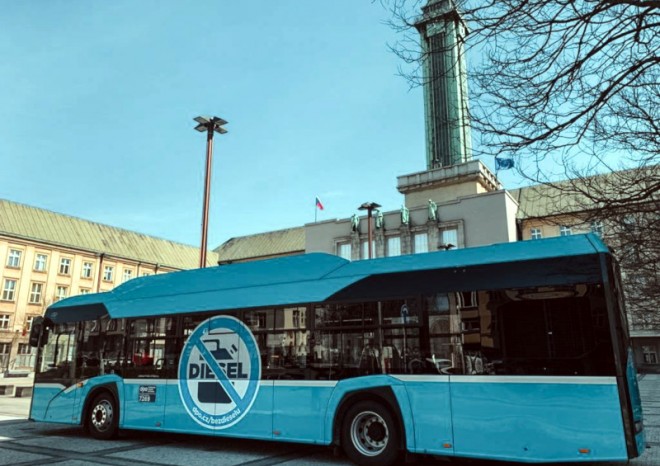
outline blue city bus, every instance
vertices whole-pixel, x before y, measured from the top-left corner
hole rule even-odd
[[[644,448],[642,412],[617,265],[608,248],[594,234],[546,239],[352,262],[330,254],[314,253],[136,278],[108,292],[71,297],[52,304],[30,334],[31,343],[39,348],[30,416],[31,420],[84,426],[94,438],[107,439],[133,429],[340,446],[352,461],[361,465],[393,465],[405,453],[529,462],[577,462],[626,460],[640,455]]]

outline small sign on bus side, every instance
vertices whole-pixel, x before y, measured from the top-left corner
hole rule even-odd
[[[145,402],[152,403],[156,401],[156,395],[157,387],[154,385],[140,385],[138,392],[138,402]]]

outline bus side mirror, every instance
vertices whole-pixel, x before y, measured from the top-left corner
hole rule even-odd
[[[49,334],[49,328],[50,320],[42,317],[35,317],[32,323],[29,338],[29,345],[32,347],[42,347],[47,342]]]

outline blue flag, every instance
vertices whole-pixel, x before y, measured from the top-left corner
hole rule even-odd
[[[512,159],[501,159],[495,158],[495,164],[496,170],[504,169],[503,170],[514,168],[514,160]]]

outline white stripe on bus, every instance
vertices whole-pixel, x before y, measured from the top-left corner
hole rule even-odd
[[[289,386],[290,387],[335,387],[339,381],[310,380],[272,380],[274,386],[283,387]]]
[[[168,383],[167,379],[155,378],[133,378],[131,379],[125,379],[123,380],[125,384],[151,385],[163,385]]]
[[[590,376],[509,376],[487,375],[454,375],[450,377],[452,383],[499,383],[522,384],[567,384],[590,385],[617,385],[616,377]]]
[[[445,375],[418,375],[396,374],[390,374],[390,376],[398,380],[405,382],[424,382],[445,383],[449,382],[449,376]]]
[[[494,375],[422,375],[390,374],[391,377],[403,382],[456,383],[478,383],[541,384],[565,384],[588,385],[617,385],[616,377],[594,376],[516,376]],[[312,380],[261,380],[259,385],[285,387],[335,387],[339,381]],[[137,378],[139,379],[123,379],[124,384],[143,385],[149,384],[156,385],[178,385],[179,379]],[[54,388],[68,392],[77,388],[76,383],[66,388],[63,384],[53,383],[35,383],[34,388]]]

